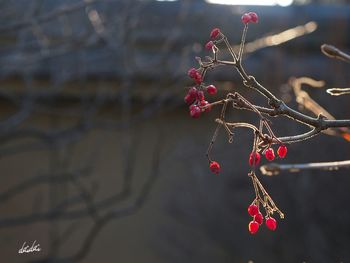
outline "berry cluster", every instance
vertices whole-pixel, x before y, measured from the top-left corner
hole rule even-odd
[[[254,144],[248,162],[251,167],[251,169],[248,175],[252,180],[255,192],[255,198],[252,204],[248,207],[248,212],[253,218],[248,227],[251,234],[255,234],[264,221],[268,229],[275,231],[277,225],[276,221],[272,216],[275,212],[279,213],[280,217],[284,219],[284,215],[275,204],[257,177],[255,171],[261,160],[262,153],[268,161],[272,161],[276,158],[274,150],[271,146],[276,143],[280,144],[277,152],[278,158],[285,158],[287,153],[287,147],[274,134],[267,119],[260,112],[258,108],[237,92],[227,94],[226,98],[221,100],[210,103],[205,100],[205,92],[210,95],[217,94],[217,88],[213,85],[208,85],[204,84],[204,79],[207,72],[217,66],[224,65],[237,67],[236,68],[244,79],[244,86],[250,86],[251,82],[255,80],[253,76],[248,76],[242,67],[242,58],[244,47],[245,39],[249,23],[257,23],[259,19],[256,13],[250,12],[243,15],[241,20],[244,25],[241,42],[238,54],[232,49],[226,37],[219,28],[214,28],[210,33],[210,40],[205,44],[205,48],[212,51],[213,57],[206,57],[205,62],[200,58],[196,58],[199,64],[199,69],[191,68],[188,72],[188,76],[197,84],[189,89],[184,99],[189,106],[190,117],[199,118],[201,113],[210,111],[213,106],[222,105],[221,113],[219,118],[215,120],[218,125],[208,148],[207,155],[211,172],[217,175],[221,172],[221,167],[219,163],[211,159],[210,153],[220,128],[224,127],[229,137],[229,142],[232,142],[233,136],[233,129],[238,128],[247,128],[252,130],[254,135]],[[248,109],[256,113],[260,120],[259,128],[249,123],[230,123],[225,120],[225,114],[228,103],[232,103],[233,108]],[[219,60],[218,56],[219,48],[219,44],[225,44],[234,61]],[[261,204],[265,211],[265,219],[259,209]],[[264,133],[266,129],[268,134]]]
[[[254,203],[248,207],[248,214],[253,217],[253,220],[249,222],[248,227],[248,229],[251,234],[255,234],[258,230],[261,224],[262,226],[264,219],[264,218],[262,214],[259,210],[259,206]],[[269,230],[275,231],[277,227],[277,223],[275,219],[267,214],[265,218],[265,224]]]
[[[194,80],[197,84],[201,84],[203,80],[202,77],[201,73],[197,70],[194,68],[192,68],[188,70],[188,76]]]
[[[197,86],[189,88],[187,95],[184,97],[184,101],[189,105],[189,113],[192,118],[199,118],[202,112],[209,112],[211,109],[209,102],[205,100],[204,90],[210,95],[215,95],[217,92],[217,88],[213,85],[209,85],[207,86],[203,84],[203,80],[205,72],[201,67],[200,69],[190,68],[187,73],[190,78],[193,79]],[[210,33],[210,37],[213,39],[217,38],[221,33],[218,28],[214,28]],[[214,41],[208,41],[205,46],[206,49],[211,50],[216,47]]]
[[[248,229],[251,234],[255,234],[258,230],[260,225],[262,225],[264,218],[262,214],[259,210],[259,205],[262,199],[261,200],[260,194],[258,188],[263,192],[263,195],[266,195],[270,200],[270,204],[267,201],[264,206],[266,212],[265,223],[268,229],[273,231],[277,228],[277,223],[275,219],[271,215],[275,210],[279,211],[275,208],[273,208],[274,204],[257,178],[254,171],[254,168],[259,165],[260,164],[261,156],[256,147],[254,151],[250,154],[248,162],[253,169],[248,175],[252,178],[256,194],[256,197],[252,204],[248,208],[248,214],[252,216],[253,220],[248,224]],[[275,154],[273,148],[268,147],[263,151],[265,154],[265,158],[269,161],[275,160]],[[287,153],[287,147],[284,145],[280,145],[277,151],[279,158],[285,158]],[[272,209],[270,205],[272,203]]]
[[[210,36],[210,38],[213,39],[215,39],[222,35],[219,28],[215,28],[211,31]],[[213,50],[211,49],[215,48],[215,43],[218,41],[216,41],[211,40],[209,41],[205,44],[205,48],[208,50]]]
[[[189,108],[190,116],[193,118],[199,118],[202,112],[208,112],[211,110],[211,106],[210,106],[208,101],[205,100],[204,89],[209,95],[213,95],[217,93],[217,88],[213,85],[206,86],[202,84],[202,76],[200,72],[196,69],[195,68],[191,68],[188,72],[188,76],[195,80],[197,84],[197,86],[195,87],[191,87],[188,91],[188,92],[184,98],[184,100],[189,106],[190,104]]]
[[[261,156],[260,156],[259,152],[252,152],[249,157],[249,161],[248,161],[250,166],[254,166],[252,165],[258,166],[260,163]],[[269,161],[273,161],[275,158],[275,154],[273,148],[269,147],[264,151],[265,153],[265,158]],[[287,147],[284,145],[280,145],[277,151],[279,158],[285,158],[287,153]]]
[[[254,23],[258,23],[258,15],[254,12],[248,12],[250,13],[246,13],[241,17],[241,21],[245,24],[247,24],[251,22]]]

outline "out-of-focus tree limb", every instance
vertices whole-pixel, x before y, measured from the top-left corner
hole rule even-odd
[[[350,94],[350,88],[329,88],[331,89],[327,89],[326,92],[333,96],[338,96],[343,95]]]
[[[289,172],[294,173],[299,172],[303,170],[325,170],[330,171],[337,170],[341,168],[350,168],[350,160],[344,160],[346,161],[326,162],[313,163],[295,164],[284,164],[272,163],[261,166],[260,169],[261,173],[268,176],[278,175],[282,172]]]
[[[314,88],[323,88],[326,82],[322,81],[318,81],[308,77],[301,77],[299,78],[291,78],[289,82],[293,89],[296,99],[296,101],[299,105],[301,109],[305,109],[311,112],[316,116],[321,114],[330,120],[335,120],[335,117],[313,99],[310,96],[306,91],[302,89],[302,85],[307,85]],[[331,128],[321,131],[328,135],[335,136],[339,136],[343,138],[349,142],[350,136],[350,129],[346,127],[342,127],[340,128]]]
[[[350,63],[350,55],[349,55],[346,53],[331,45],[325,44],[324,43],[321,47],[321,51],[327,56],[331,58],[338,59],[344,61],[348,63]]]

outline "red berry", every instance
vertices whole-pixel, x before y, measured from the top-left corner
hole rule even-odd
[[[253,204],[252,206],[251,204],[248,208],[248,213],[250,216],[254,216],[258,214],[259,213],[259,209],[258,206]]]
[[[284,158],[286,156],[287,152],[287,147],[284,145],[280,145],[277,151],[277,152],[280,158]]]
[[[190,116],[193,118],[199,118],[201,113],[201,109],[199,107],[195,105],[191,105],[190,108]]]
[[[201,74],[198,72],[197,73],[193,78],[197,84],[201,84],[202,80],[203,82]]]
[[[248,226],[248,229],[251,234],[255,234],[258,230],[259,228],[259,224],[255,221],[251,221]]]
[[[267,227],[268,228],[273,231],[276,229],[277,225],[277,223],[275,219],[271,217],[268,217],[265,222],[265,223]]]
[[[205,99],[204,92],[202,91],[197,91],[197,98],[199,101],[203,101]]]
[[[210,103],[207,101],[204,100],[200,101],[200,106],[206,109],[204,109],[205,112],[209,112],[211,110],[211,106],[205,107]]]
[[[192,68],[188,70],[188,75],[189,77],[194,78],[199,72],[194,68]]]
[[[255,152],[255,161],[255,165],[259,165],[261,157],[259,153],[257,152]],[[249,162],[250,166],[253,166],[254,154],[254,153],[251,153],[249,157]]]
[[[195,104],[189,106],[189,108],[190,112],[191,111],[195,109],[196,106],[197,108],[197,105],[193,105]]]
[[[250,15],[251,19],[251,22],[256,23],[258,23],[258,19],[259,19],[258,15],[254,12],[249,12],[248,15]]]
[[[220,29],[219,28],[215,28],[211,31],[210,36],[210,38],[214,39],[215,38],[220,34]]]
[[[241,17],[241,21],[245,24],[247,24],[251,22],[256,23],[257,23],[259,18],[258,19],[258,15],[254,12],[248,12],[250,13],[246,13]]]
[[[267,160],[271,161],[274,160],[275,156],[274,150],[272,148],[268,148],[265,152],[265,156]]]
[[[219,174],[220,170],[220,166],[218,162],[214,161],[213,160],[210,164],[210,168],[211,172],[216,173],[214,174]]]
[[[193,97],[196,98],[197,94],[197,89],[194,87],[193,87],[189,89],[188,94]]]
[[[210,41],[206,43],[205,48],[208,50],[212,50],[212,49],[214,45],[213,41]]]
[[[246,13],[241,17],[241,21],[245,24],[249,24],[247,23],[251,22],[252,18],[251,17],[248,13]]]
[[[254,221],[256,221],[260,226],[263,222],[263,216],[259,211],[258,214],[257,213],[254,217]]]
[[[202,81],[202,77],[200,73],[199,73],[197,69],[193,68],[192,68],[188,70],[188,76],[195,80],[197,84],[200,84]]]
[[[193,103],[195,99],[194,97],[189,94],[187,94],[184,98],[185,103],[187,103],[189,105]]]
[[[208,94],[213,95],[217,93],[217,89],[214,85],[210,85],[206,87]]]

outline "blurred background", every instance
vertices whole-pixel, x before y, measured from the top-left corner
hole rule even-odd
[[[216,126],[214,121],[220,111],[216,108],[199,119],[190,119],[183,97],[192,83],[186,74],[189,67],[197,67],[195,57],[211,55],[203,47],[212,28],[219,27],[233,45],[238,45],[243,27],[239,17],[250,10],[259,14],[260,22],[249,26],[246,50],[243,62],[245,70],[294,109],[305,110],[296,103],[293,90],[288,83],[288,78],[306,76],[327,82],[324,89],[305,87],[310,96],[338,119],[350,118],[349,96],[332,97],[325,92],[325,88],[350,86],[349,64],[323,56],[319,47],[326,42],[346,52],[350,51],[350,1],[304,0],[211,0],[173,1],[123,0],[2,0],[0,6],[0,262],[7,262],[237,262],[350,262],[350,221],[349,195],[350,177],[349,170],[284,172],[274,178],[257,174],[286,218],[278,221],[278,228],[274,233],[263,228],[253,237],[247,229],[250,218],[246,210],[254,197],[247,161],[253,140],[252,132],[236,131],[233,144],[228,143],[226,133],[220,133],[213,151],[213,158],[221,163],[222,172],[218,177],[210,173],[205,153]],[[290,145],[287,158],[277,162],[284,163],[301,163],[346,160],[350,157],[348,141],[322,134],[306,142]],[[219,93],[208,101],[222,98],[229,92],[237,91],[255,103],[265,105],[266,101],[257,93],[244,87],[238,73],[230,68],[218,68],[207,73],[206,82],[217,85]],[[304,126],[282,117],[271,120],[277,136],[294,135],[308,130]],[[229,120],[257,123],[257,117],[248,111],[230,110],[227,116]],[[42,251],[25,254],[17,253],[24,243],[31,245],[35,240]]]

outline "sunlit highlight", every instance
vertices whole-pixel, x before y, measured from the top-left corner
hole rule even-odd
[[[234,5],[251,5],[268,6],[272,6],[276,5],[283,6],[288,6],[292,4],[293,2],[293,0],[206,0],[206,2],[214,4]]]
[[[262,48],[270,46],[275,46],[289,41],[295,38],[314,32],[317,28],[317,23],[313,21],[311,21],[304,25],[298,26],[284,31],[280,33],[265,37],[256,40],[248,43],[245,46],[245,52],[250,53]],[[234,47],[237,48],[239,47]]]

